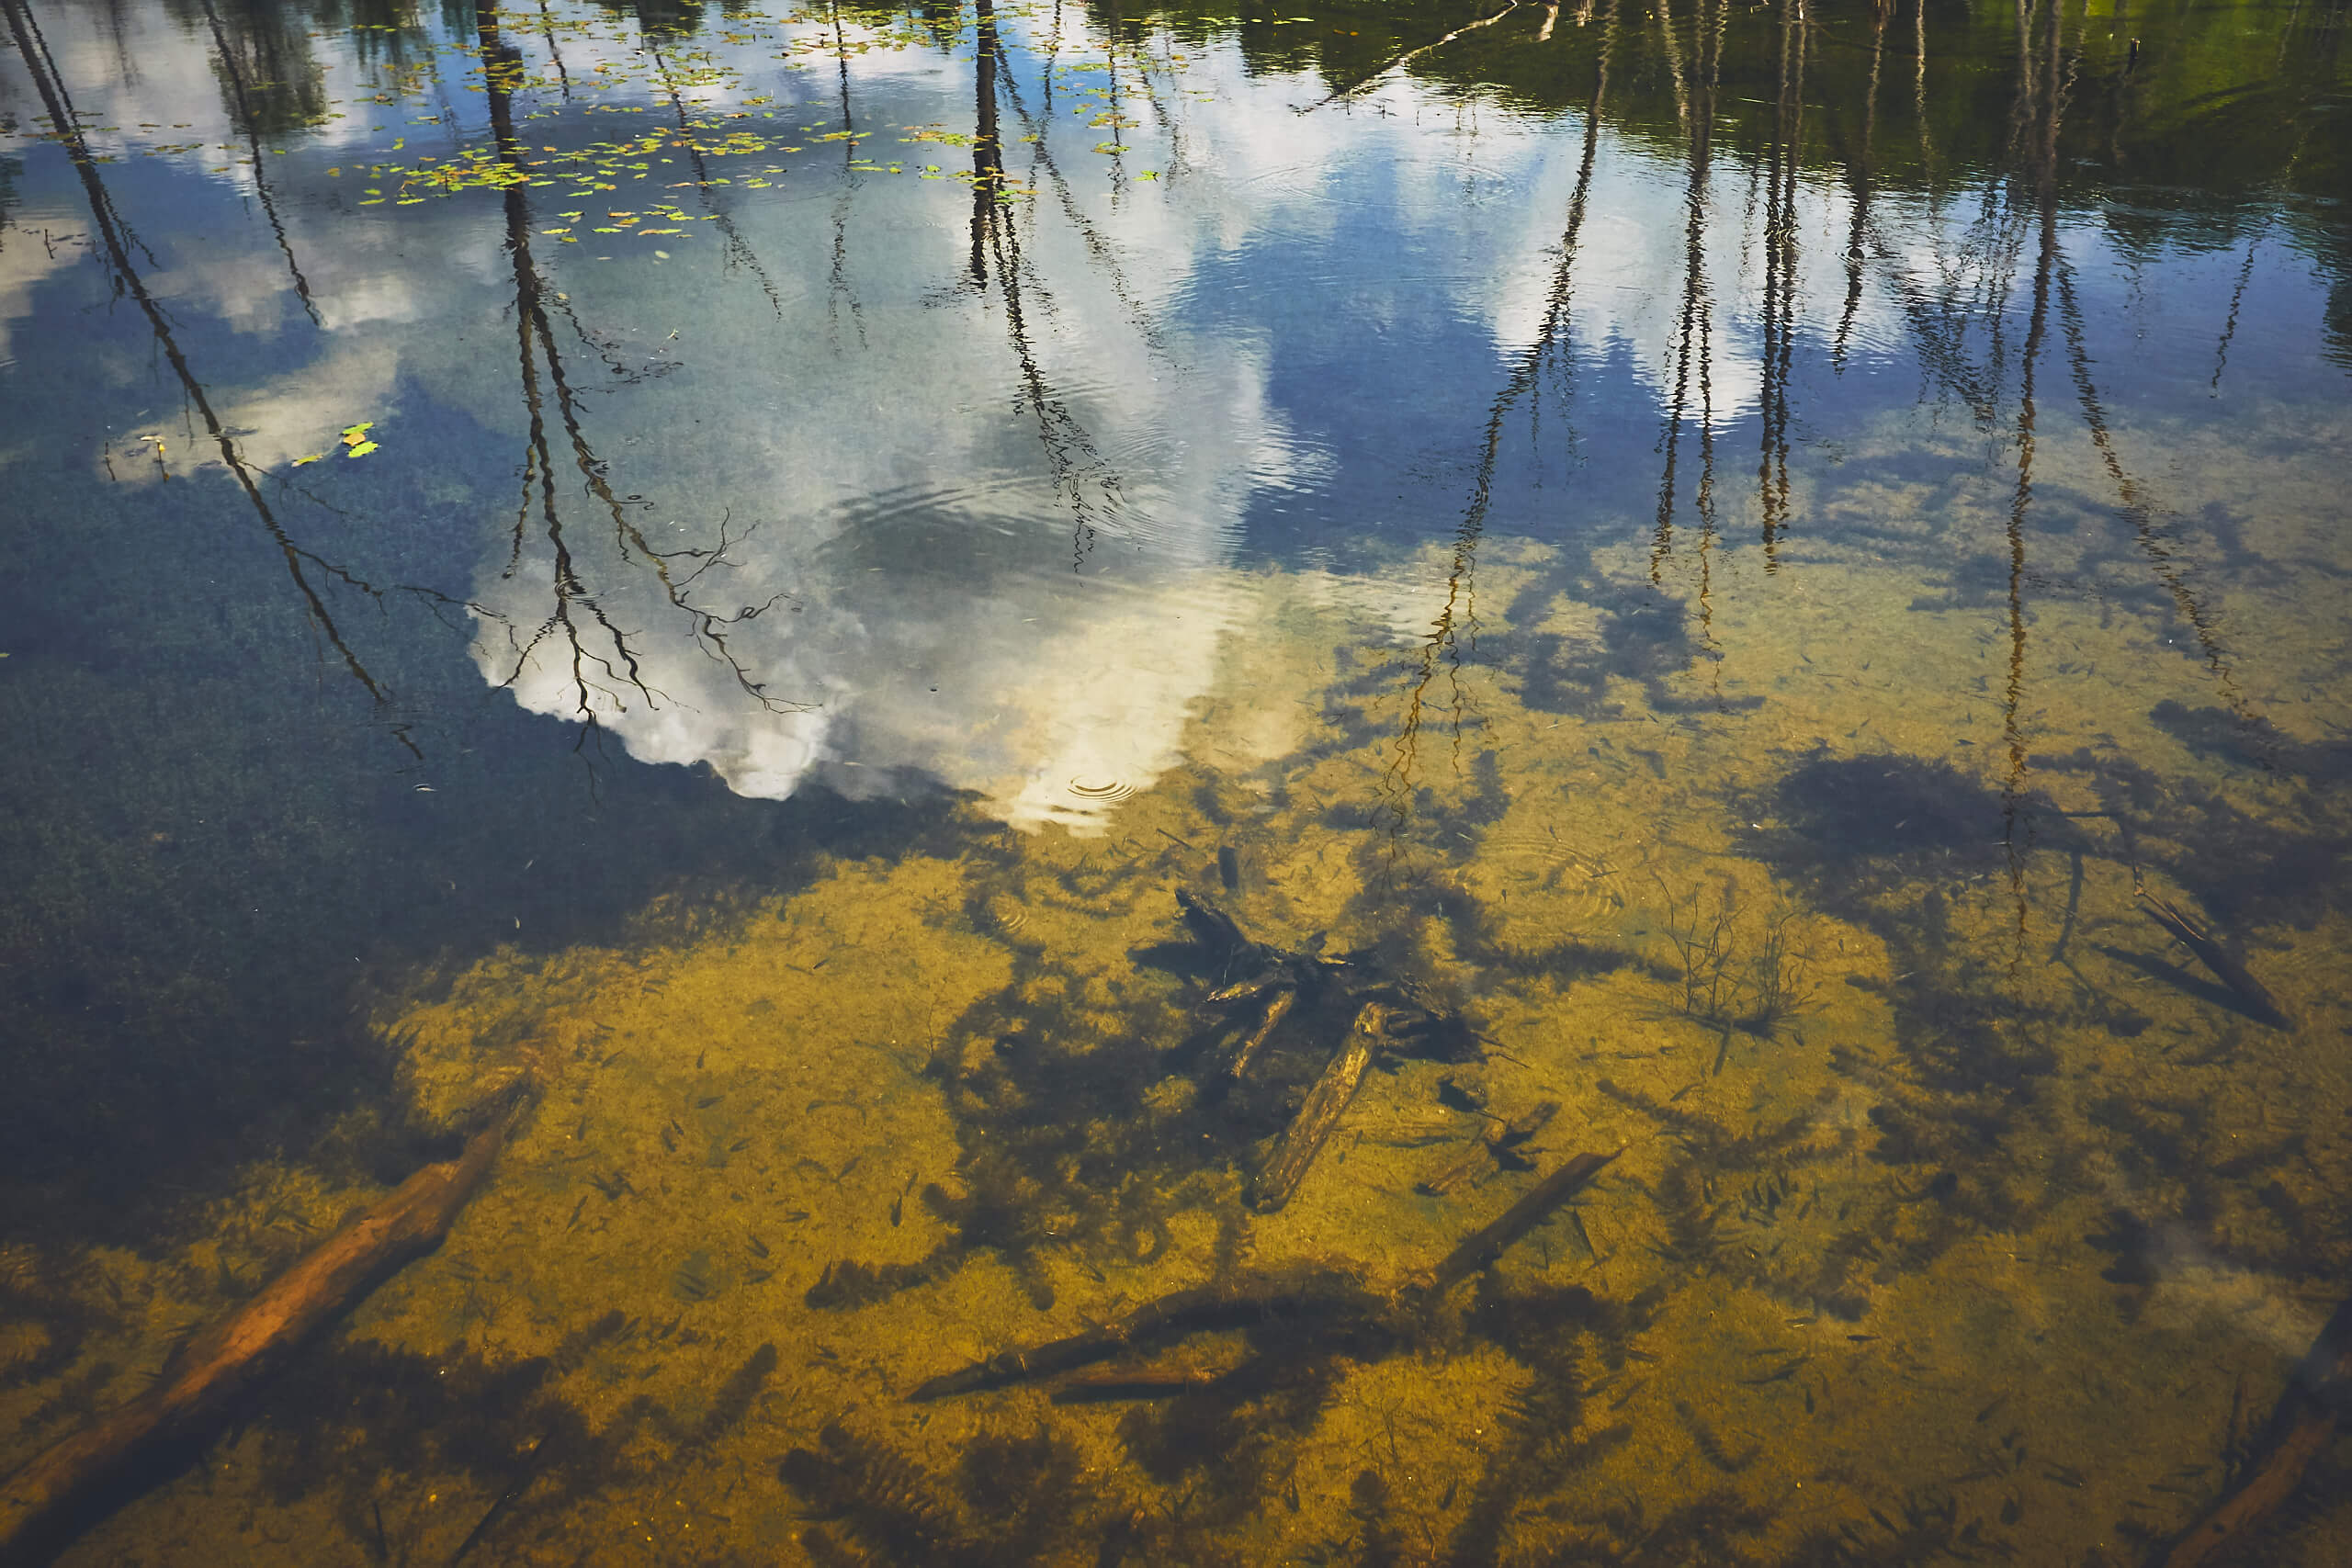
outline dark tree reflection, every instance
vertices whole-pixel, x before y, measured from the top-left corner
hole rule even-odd
[[[723,522],[715,545],[665,550],[655,547],[637,521],[646,503],[616,491],[585,428],[554,319],[559,312],[575,338],[589,341],[559,292],[548,287],[534,258],[526,153],[515,132],[512,98],[523,74],[522,55],[503,35],[496,7],[485,2],[474,12],[492,130],[499,161],[509,174],[503,191],[505,231],[514,280],[518,381],[527,425],[504,580],[522,572],[526,555],[545,551],[551,604],[537,625],[515,625],[477,604],[476,614],[503,626],[502,683],[513,686],[540,660],[560,670],[586,740],[603,712],[664,701],[586,565],[563,511],[574,479],[611,530],[605,541],[620,567],[650,575],[664,600],[684,617],[697,645],[729,671],[738,688],[769,712],[789,712],[801,705],[769,691],[729,644],[732,629],[769,611],[782,596],[724,613],[695,602],[691,592],[741,539]]]

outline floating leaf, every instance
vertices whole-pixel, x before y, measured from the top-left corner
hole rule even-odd
[[[299,467],[322,460],[323,454],[311,454],[294,459],[291,466]]]
[[[370,440],[358,442],[348,449],[347,457],[353,458],[360,457],[372,453],[378,449],[378,444]]]

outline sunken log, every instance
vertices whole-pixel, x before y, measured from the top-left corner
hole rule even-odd
[[[2156,1568],[2196,1568],[2213,1555],[2238,1545],[2296,1491],[2312,1460],[2335,1438],[2344,1409],[2352,1403],[2352,1298],[2341,1303],[2289,1381],[2266,1430],[2260,1457],[2241,1484],[2155,1560]]]
[[[523,1108],[518,1101],[471,1139],[458,1158],[426,1166],[307,1254],[228,1318],[187,1343],[167,1365],[157,1387],[38,1456],[0,1483],[0,1561],[13,1562],[58,1549],[94,1517],[101,1494],[147,1455],[204,1437],[238,1396],[280,1365],[294,1348],[401,1266],[436,1247],[492,1163]]]
[[[1259,1023],[1236,1052],[1228,1070],[1231,1077],[1238,1079],[1245,1076],[1251,1061],[1295,1004],[1297,997],[1296,989],[1287,988],[1274,994]]]
[[[1323,1072],[1258,1178],[1252,1206],[1260,1213],[1272,1213],[1286,1205],[1356,1092],[1370,1064],[1384,1012],[1378,1003],[1367,1003],[1358,1013],[1350,1032]]]
[[[1051,1377],[1181,1340],[1193,1334],[1252,1329],[1285,1323],[1337,1319],[1378,1320],[1389,1312],[1389,1304],[1338,1269],[1250,1275],[1228,1284],[1184,1288],[1159,1297],[1102,1326],[1069,1337],[1009,1350],[926,1381],[906,1395],[910,1402],[923,1403]]]
[[[1623,1151],[1605,1154],[1579,1153],[1517,1201],[1502,1215],[1459,1244],[1432,1271],[1428,1289],[1432,1301],[1462,1280],[1491,1264],[1508,1248],[1547,1218]]]
[[[2293,1027],[2290,1017],[2230,948],[2212,930],[2135,881],[2134,893],[2145,913],[2188,949],[2238,998],[2248,1016],[2267,1026],[2284,1030]]]

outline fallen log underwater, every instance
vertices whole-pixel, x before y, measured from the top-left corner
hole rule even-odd
[[[458,1158],[426,1166],[308,1253],[230,1316],[190,1341],[173,1357],[155,1388],[47,1450],[0,1483],[0,1562],[39,1562],[55,1553],[99,1515],[108,1487],[158,1451],[203,1438],[241,1394],[273,1371],[299,1344],[405,1263],[435,1248],[481,1181],[527,1104],[519,1097],[470,1139]]]
[[[2261,1452],[2240,1485],[2152,1562],[2152,1568],[2195,1568],[2218,1553],[2234,1551],[2296,1491],[2311,1463],[2336,1435],[2345,1411],[2352,1403],[2352,1298],[2340,1303],[2290,1377],[2266,1428]]]
[[[906,1395],[910,1402],[923,1403],[1048,1378],[1181,1341],[1194,1334],[1244,1329],[1286,1321],[1402,1325],[1426,1320],[1453,1285],[1487,1266],[1551,1215],[1613,1159],[1619,1152],[1577,1154],[1522,1196],[1501,1215],[1458,1244],[1431,1272],[1391,1296],[1366,1289],[1346,1270],[1324,1269],[1253,1272],[1221,1283],[1187,1287],[1153,1299],[1098,1328],[1060,1339],[1011,1349],[926,1381]],[[1202,1378],[1144,1372],[1090,1384],[1078,1397],[1152,1397],[1202,1385]]]
[[[2190,951],[2207,969],[2220,980],[2236,1000],[2239,1010],[2266,1026],[2284,1030],[2292,1029],[2293,1021],[2265,986],[2256,978],[2223,940],[2210,928],[2154,892],[2135,876],[2134,896],[2144,913]]]

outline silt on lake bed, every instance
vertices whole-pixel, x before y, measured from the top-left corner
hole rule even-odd
[[[415,6],[244,0],[0,1],[0,480],[6,481],[0,953],[0,1558],[112,1562],[2311,1564],[2346,1557],[2352,1463],[2338,1438],[2352,1295],[2352,862],[2340,468],[2352,437],[2352,144],[2342,4],[1487,0],[1275,12],[1064,4]]]

